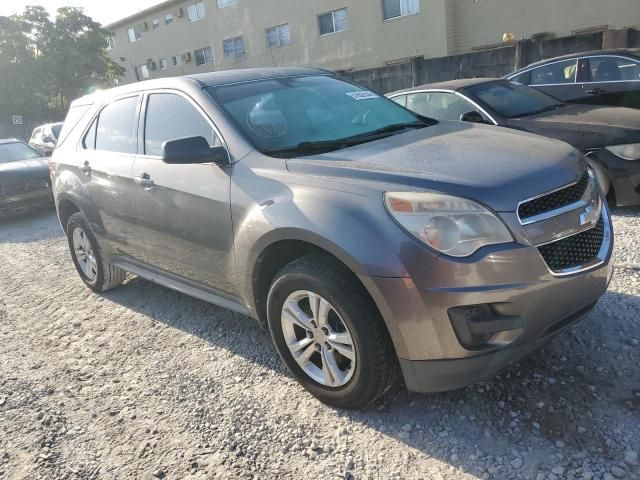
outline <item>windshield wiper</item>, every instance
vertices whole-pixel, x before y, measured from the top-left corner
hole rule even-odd
[[[401,123],[389,125],[372,131],[357,135],[340,139],[324,141],[309,141],[301,142],[294,146],[290,147],[275,148],[264,150],[263,153],[276,156],[283,155],[307,153],[324,153],[341,149],[372,141],[381,138],[395,132],[410,128],[422,128],[431,125],[428,121],[422,121],[421,122]]]
[[[564,103],[561,103],[553,105],[531,112],[527,113],[521,116],[528,116],[535,115],[558,109],[565,106],[565,104]]]

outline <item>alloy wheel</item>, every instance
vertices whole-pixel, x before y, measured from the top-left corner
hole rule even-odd
[[[352,336],[344,322],[336,310],[328,301],[318,294],[305,290],[301,290],[290,294],[282,306],[281,321],[284,338],[291,354],[302,370],[311,378],[322,385],[335,388],[343,386],[352,378],[356,365],[356,354]]]
[[[72,237],[74,252],[79,265],[83,273],[88,280],[92,282],[97,278],[97,263],[94,250],[89,239],[84,231],[80,228],[76,227]]]

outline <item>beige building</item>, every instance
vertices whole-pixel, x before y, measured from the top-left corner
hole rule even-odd
[[[110,56],[127,69],[123,82],[216,70],[263,66],[313,65],[338,70],[357,70],[381,66],[416,56],[430,58],[468,52],[474,48],[501,42],[504,33],[510,32],[518,39],[544,33],[559,37],[590,29],[640,27],[640,0],[292,0],[169,0],[105,27],[114,34],[110,47]]]

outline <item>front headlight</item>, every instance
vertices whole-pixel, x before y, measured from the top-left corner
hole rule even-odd
[[[630,161],[639,160],[640,158],[640,143],[636,144],[617,145],[605,147],[607,150],[622,159]]]
[[[502,222],[489,210],[476,202],[458,197],[435,193],[421,192],[386,192],[385,199],[387,209],[395,220],[412,235],[435,250],[454,257],[468,257],[483,246],[513,242],[513,237]]]

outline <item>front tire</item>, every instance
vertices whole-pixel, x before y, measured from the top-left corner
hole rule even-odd
[[[102,255],[97,242],[88,223],[82,213],[76,212],[69,217],[66,230],[69,247],[74,264],[83,282],[92,290],[99,293],[112,289],[122,284],[125,280],[126,272],[110,263]]]
[[[309,255],[296,260],[284,267],[275,277],[269,292],[267,306],[269,327],[273,341],[283,361],[302,386],[324,403],[341,408],[357,408],[365,406],[383,395],[396,379],[397,361],[391,341],[383,321],[371,300],[349,272],[325,255]]]

